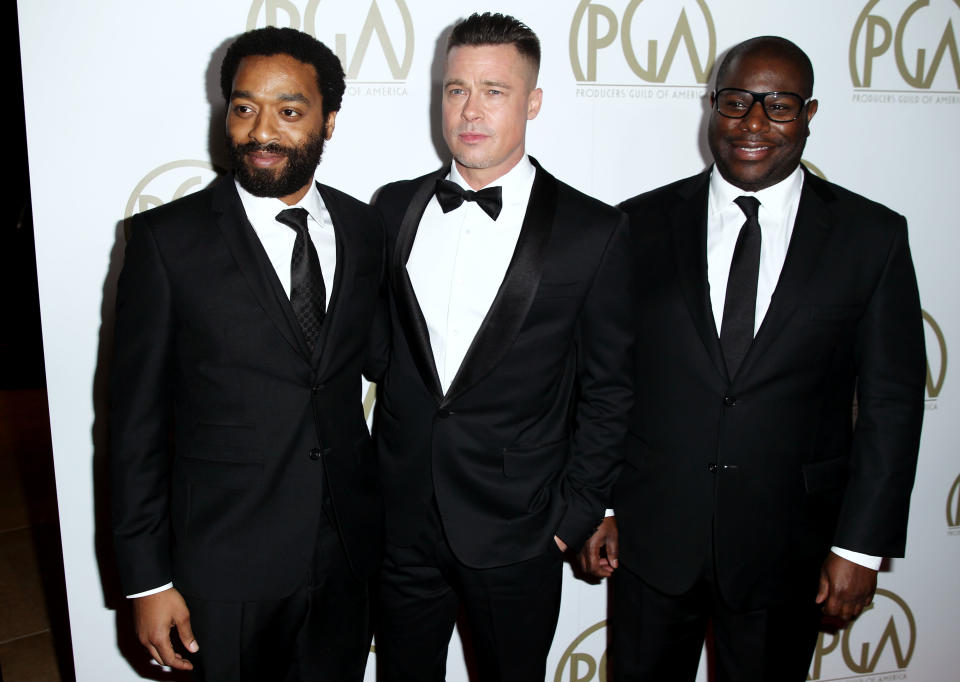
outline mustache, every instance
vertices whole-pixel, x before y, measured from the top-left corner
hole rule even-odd
[[[261,152],[273,154],[289,155],[291,150],[275,142],[263,144],[251,141],[251,142],[236,145],[235,148],[240,154],[244,154],[256,152]]]

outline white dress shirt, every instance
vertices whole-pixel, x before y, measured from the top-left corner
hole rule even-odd
[[[276,220],[276,216],[285,209],[299,207],[308,211],[308,231],[318,255],[326,292],[326,306],[329,307],[336,268],[336,242],[332,220],[319,193],[316,184],[312,183],[306,195],[295,206],[289,206],[277,198],[253,196],[235,181],[237,190],[246,215],[258,237],[288,297],[291,286],[291,259],[296,231]],[[162,586],[128,596],[132,598],[148,596],[172,588],[172,582]]]
[[[734,249],[740,230],[746,219],[744,213],[734,201],[738,196],[755,196],[760,202],[758,217],[761,229],[761,247],[754,332],[756,334],[768,309],[785,260],[799,205],[804,176],[799,167],[781,182],[757,192],[744,191],[727,182],[714,167],[710,177],[707,225],[707,262],[709,289],[713,313],[718,335],[720,331],[728,277]],[[833,546],[831,551],[845,559],[875,570],[879,569],[882,558],[851,551]]]
[[[493,220],[474,202],[465,201],[461,206],[444,214],[435,196],[431,198],[422,216],[406,267],[415,294],[426,323],[435,362],[443,391],[448,390],[502,283],[516,246],[527,207],[536,171],[525,155],[512,169],[491,184],[502,187],[503,206],[497,220]],[[447,179],[467,189],[471,189],[452,163]]]

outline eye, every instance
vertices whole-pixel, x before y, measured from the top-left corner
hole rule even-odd
[[[287,107],[281,110],[281,114],[285,117],[290,118],[295,118],[300,116],[300,112],[295,109]]]
[[[490,89],[489,91],[488,89],[488,94],[494,95],[498,95],[503,94],[502,91],[495,89]]]
[[[253,111],[251,107],[247,105],[243,104],[238,104],[233,107],[234,113],[238,115],[244,115],[250,113]]]
[[[457,95],[463,95],[465,91],[461,88],[451,88],[447,90],[448,94],[449,95],[453,96]]]

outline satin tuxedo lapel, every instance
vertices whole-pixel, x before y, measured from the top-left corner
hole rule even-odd
[[[804,169],[805,177],[798,210],[785,261],[778,281],[771,298],[770,306],[744,359],[739,372],[747,376],[751,367],[766,350],[776,344],[777,337],[803,300],[803,295],[807,288],[807,283],[818,268],[822,250],[831,231],[830,213],[826,202],[832,198],[827,187],[817,183],[817,179]]]
[[[537,169],[526,212],[516,247],[498,292],[467,352],[444,400],[449,402],[478,382],[497,365],[513,344],[525,320],[538,288],[543,269],[545,253],[555,218],[557,202],[557,181],[534,162]]]
[[[443,168],[434,174],[427,176],[415,192],[405,213],[398,232],[392,265],[392,283],[400,320],[414,361],[426,387],[439,400],[443,393],[430,342],[426,323],[413,289],[406,267],[421,217],[433,195],[437,179],[444,176]]]
[[[288,343],[307,360],[311,357],[287,296],[256,234],[248,220],[236,190],[232,176],[227,176],[220,181],[214,193],[213,207],[217,217],[217,225],[252,293]]]
[[[707,275],[706,244],[708,195],[710,171],[708,169],[680,192],[685,197],[671,216],[671,232],[680,286],[694,325],[709,355],[721,378],[726,378],[726,369],[713,315]]]
[[[555,179],[535,163],[537,171],[518,241],[503,281],[447,392],[443,394],[429,338],[429,333],[406,269],[406,264],[416,236],[418,226],[427,205],[433,196],[436,179],[445,175],[444,169],[425,179],[413,196],[399,229],[393,267],[393,280],[401,321],[415,362],[426,386],[445,405],[480,380],[500,361],[511,346],[520,330],[535,296],[543,269],[545,252],[551,231],[557,204],[557,184]]]

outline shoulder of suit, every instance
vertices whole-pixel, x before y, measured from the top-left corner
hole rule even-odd
[[[620,208],[629,215],[639,212],[647,212],[665,209],[688,199],[691,192],[702,182],[707,182],[709,177],[707,173],[702,172],[697,174],[640,194],[626,200],[619,204]]]
[[[617,208],[575,188],[547,173],[548,177],[557,184],[559,211],[565,211],[571,209],[580,210],[590,215],[595,219],[606,219],[617,221],[622,217],[622,212]],[[537,172],[547,172],[540,168]]]
[[[905,220],[900,214],[884,205],[817,176],[810,172],[806,172],[804,191],[812,192],[821,200],[834,215],[844,219],[855,218],[859,221],[873,223],[900,223]]]
[[[232,182],[232,176],[226,175],[219,177],[202,189],[164,204],[132,216],[131,220],[135,222],[145,221],[154,226],[169,224],[176,224],[195,217],[210,214],[214,194],[224,183]]]
[[[321,197],[329,198],[337,202],[340,207],[365,213],[373,214],[374,210],[369,204],[343,191],[321,183],[317,183],[319,189],[321,193]]]
[[[385,203],[393,203],[397,202],[408,203],[416,191],[425,181],[432,180],[441,177],[444,169],[439,169],[416,178],[396,181],[387,184],[379,189],[373,202],[373,206],[380,206]]]

